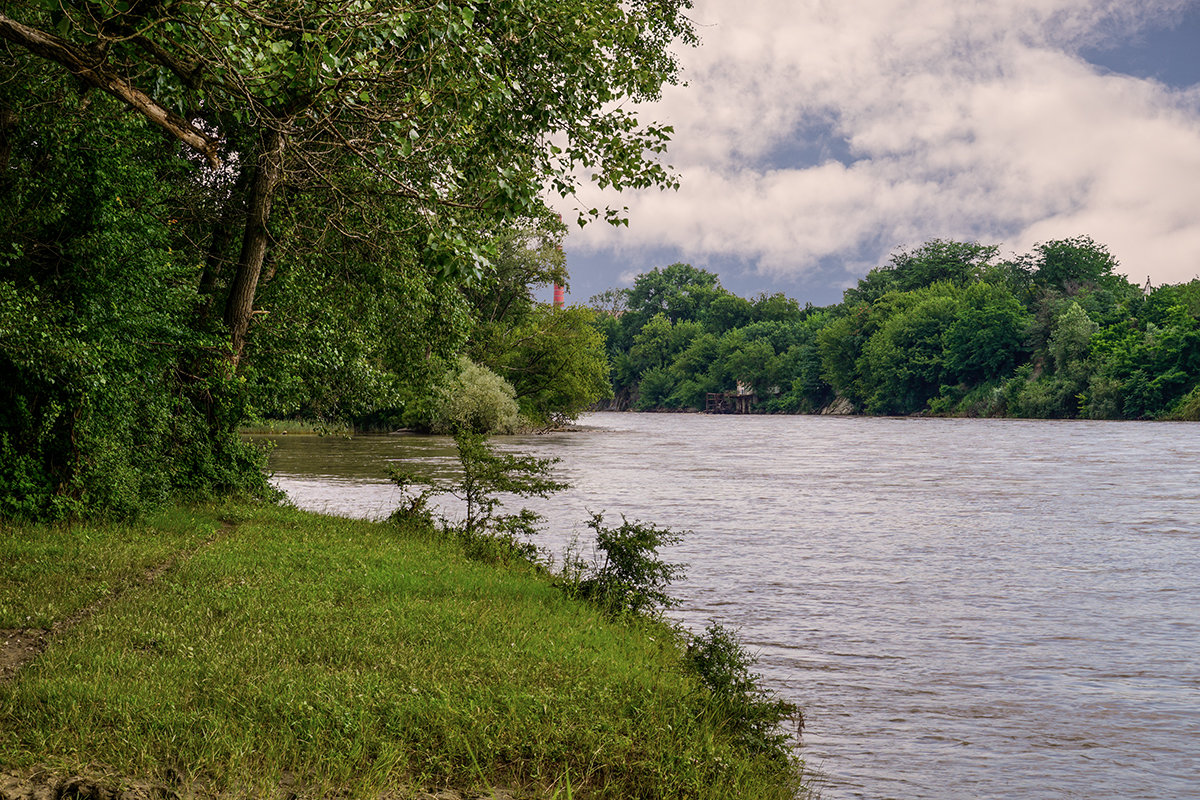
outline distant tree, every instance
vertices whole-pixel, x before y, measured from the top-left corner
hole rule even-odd
[[[754,309],[752,303],[744,298],[731,294],[722,294],[715,297],[709,305],[705,321],[709,331],[716,333],[722,333],[745,325],[750,322]]]
[[[1015,416],[1038,418],[1072,418],[1079,413],[1082,397],[1091,377],[1093,365],[1088,358],[1093,336],[1099,328],[1078,303],[1071,301],[1055,316],[1045,350],[1048,369],[1042,374],[1019,372],[1007,391],[1010,397],[1009,413]]]
[[[1032,299],[1034,286],[1032,271],[1025,259],[1016,258],[987,264],[982,268],[979,278],[981,282],[1005,288],[1009,293],[1024,305],[1028,306]]]
[[[859,383],[860,376],[859,361],[864,346],[878,325],[871,318],[871,308],[865,303],[859,303],[851,307],[843,307],[841,315],[836,315],[818,332],[817,341],[821,364],[821,379],[828,383],[837,394],[860,406],[864,399]]]
[[[704,333],[691,340],[685,348],[678,353],[670,367],[670,373],[674,387],[665,402],[668,407],[677,408],[689,407],[699,409],[705,408],[706,393],[726,390],[717,376],[722,355],[722,338],[712,333]]]
[[[512,384],[523,416],[535,425],[556,425],[574,418],[593,403],[611,396],[612,390],[603,336],[592,324],[595,311],[577,307],[559,309],[541,305],[535,307],[522,324],[511,331],[509,337],[489,365]]]
[[[733,385],[726,387],[731,391],[738,384],[749,387],[763,398],[776,380],[776,353],[768,341],[760,339],[751,341],[742,341],[728,350],[724,355],[722,371],[729,376]]]
[[[976,280],[998,255],[998,246],[940,240],[936,239],[910,251],[901,251],[892,255],[888,267],[894,274],[895,287],[902,291],[910,291],[941,282],[947,282],[961,287]]]
[[[878,267],[870,270],[864,278],[859,279],[856,285],[844,290],[842,307],[849,308],[864,304],[870,304],[897,288],[896,273],[892,267]]]
[[[673,326],[665,314],[659,313],[652,317],[634,336],[633,345],[629,350],[629,355],[634,360],[638,373],[653,368],[664,368],[671,362],[674,351],[672,344]]]
[[[803,308],[780,293],[747,301],[725,292],[708,302],[703,335],[660,310],[635,326],[627,313],[629,347],[612,346],[616,381],[631,391],[640,384],[639,408],[702,406],[706,392],[728,391],[740,382],[755,387],[769,412],[817,412],[839,397],[868,413],[1004,414],[1034,417],[1154,417],[1195,414],[1200,376],[1200,281],[1155,289],[1148,296],[1115,271],[1116,262],[1106,250],[1085,236],[1040,244],[1032,253],[1001,260],[996,246],[937,240],[893,254],[888,264],[872,270],[836,305],[825,309]],[[659,309],[668,307],[668,282],[661,271],[643,281],[644,297],[657,297]],[[696,276],[689,266],[667,271],[686,282]]]
[[[697,377],[706,373],[720,356],[722,337],[706,332],[695,337],[678,353],[671,364],[671,368],[680,379]]]
[[[638,410],[649,411],[665,407],[668,399],[675,390],[677,383],[669,369],[663,366],[649,368],[642,373],[638,385],[638,397],[634,407]]]
[[[1176,307],[1180,308],[1194,319],[1200,320],[1200,279],[1194,279],[1189,282],[1176,285],[1167,285],[1156,288],[1145,299],[1145,303],[1138,316],[1146,322],[1152,322],[1161,327],[1177,320]]]
[[[635,279],[634,286],[629,290],[628,307],[632,320],[639,328],[657,314],[662,314],[671,322],[702,320],[713,300],[726,292],[721,286],[717,275],[684,263],[675,263],[640,275]]]
[[[777,292],[769,295],[764,293],[753,299],[752,320],[757,321],[772,322],[797,321],[800,315],[800,309],[798,301],[788,297],[781,292]]]
[[[1056,372],[1064,373],[1072,370],[1088,356],[1092,338],[1099,326],[1087,314],[1078,303],[1072,302],[1056,319],[1053,332],[1048,343],[1048,347]]]
[[[739,329],[748,340],[766,340],[776,352],[782,352],[792,345],[805,339],[804,324],[793,318],[786,321],[763,321],[751,323]]]
[[[1036,245],[1030,257],[1033,273],[1033,279],[1039,286],[1060,288],[1070,294],[1077,292],[1081,287],[1101,285],[1114,275],[1118,262],[1107,249],[1086,236],[1071,238],[1047,242]]]
[[[1082,413],[1095,418],[1151,418],[1165,415],[1200,384],[1200,324],[1184,305],[1175,305],[1167,309],[1153,308],[1150,313],[1156,321],[1144,321],[1144,327],[1125,325],[1100,330],[1091,337],[1089,357],[1093,367],[1086,395],[1087,403]],[[1178,294],[1164,293],[1168,297]]]
[[[962,297],[962,306],[955,319],[946,331],[944,341],[947,376],[954,382],[973,383],[994,380],[1008,375],[1020,361],[1026,344],[1027,331],[1031,318],[1016,298],[1003,286],[979,282],[967,288]]]
[[[587,306],[598,312],[614,318],[619,317],[628,309],[629,290],[622,288],[611,288],[588,298]]]
[[[673,325],[664,314],[658,314],[648,321],[636,334],[629,354],[638,372],[653,368],[666,368],[673,362],[677,354],[681,352],[697,337],[704,333],[703,328],[698,322],[686,321]]]
[[[907,414],[924,410],[930,399],[936,397],[947,377],[944,336],[957,319],[960,308],[959,292],[951,284],[942,283],[896,297],[896,307],[864,346],[860,382],[867,401],[867,410],[872,413]]]
[[[825,407],[833,398],[833,389],[821,376],[822,366],[818,336],[831,319],[829,311],[816,311],[807,315],[796,331],[796,340],[780,357],[778,382],[783,392],[770,408],[775,411],[813,413]]]

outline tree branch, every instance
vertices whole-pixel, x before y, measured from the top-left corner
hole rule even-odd
[[[88,57],[85,51],[60,37],[22,24],[0,13],[0,36],[27,49],[34,54],[59,64],[80,79],[124,101],[149,120],[163,129],[175,138],[203,155],[213,168],[220,167],[217,140],[205,134],[186,120],[163,107],[147,94],[133,86],[123,78],[106,69],[100,61]]]
[[[139,35],[133,37],[131,41],[154,58],[159,64],[172,72],[190,89],[197,89],[200,83],[199,78],[201,67],[200,63],[186,64],[176,58],[164,48],[154,41],[145,36]]]

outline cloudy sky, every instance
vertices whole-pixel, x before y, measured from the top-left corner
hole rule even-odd
[[[639,272],[683,260],[718,273],[726,287],[743,295],[777,291],[821,305],[840,300],[842,290],[895,250],[938,238],[998,243],[1005,252],[1025,252],[1036,242],[1085,234],[1108,246],[1134,281],[1179,282],[1200,275],[1200,0],[697,0],[693,15],[703,44],[682,54],[688,86],[671,88],[645,115],[674,125],[677,133],[667,159],[683,177],[679,192],[628,193],[611,197],[593,188],[580,198],[589,205],[629,206],[629,228],[594,225],[572,231],[566,243],[574,303],[612,286],[628,285]]]

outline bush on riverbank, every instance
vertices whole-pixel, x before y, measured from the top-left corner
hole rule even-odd
[[[549,477],[556,460],[496,452],[485,436],[459,431],[453,435],[462,471],[457,480],[436,479],[393,466],[388,472],[404,498],[391,518],[394,522],[411,525],[458,543],[468,557],[490,563],[524,562],[537,567],[539,552],[531,540],[543,518],[525,507],[515,514],[500,514],[500,493],[514,497],[547,496],[568,486]],[[660,621],[662,611],[679,603],[667,590],[673,581],[685,575],[686,564],[664,562],[658,550],[681,542],[686,533],[623,517],[619,527],[605,526],[603,513],[593,513],[588,525],[596,534],[593,558],[587,559],[572,547],[552,581],[569,597],[586,601],[614,619],[629,621]],[[672,633],[687,647],[684,664],[707,688],[721,728],[734,734],[741,748],[789,764],[794,757],[787,722],[803,728],[801,709],[775,696],[751,670],[756,659],[742,645],[735,632],[714,623],[699,637],[678,629]],[[466,518],[462,524],[435,520],[427,502],[433,494],[451,494],[466,503]]]
[[[390,518],[401,524],[416,525],[457,541],[471,557],[491,563],[506,563],[513,560],[533,564],[538,558],[538,549],[530,540],[539,530],[543,517],[524,507],[517,513],[507,513],[500,495],[523,498],[546,497],[568,487],[551,476],[552,467],[558,460],[497,452],[484,435],[460,429],[452,435],[461,469],[455,480],[436,478],[393,465],[388,468],[389,478],[400,488],[401,502]],[[459,523],[445,518],[436,521],[428,503],[433,495],[450,495],[464,504],[465,516]]]
[[[0,685],[0,765],[7,769],[45,768],[64,775],[100,765],[125,779],[146,779],[203,796],[343,795],[353,797],[408,796],[417,789],[503,787],[534,796],[637,798],[793,797],[801,785],[795,763],[783,763],[743,747],[711,691],[687,668],[680,640],[666,625],[645,620],[615,621],[598,609],[568,598],[532,567],[498,568],[467,559],[458,543],[402,526],[337,519],[264,506],[224,506],[175,512],[139,526],[45,527],[17,527],[0,544],[0,627],[57,626],[45,651]]]
[[[667,593],[666,589],[672,581],[684,574],[685,565],[663,562],[658,555],[658,548],[682,542],[683,534],[636,520],[631,522],[623,517],[621,525],[615,528],[604,526],[603,514],[593,514],[588,526],[596,533],[596,548],[599,552],[592,562],[572,554],[566,557],[560,581],[569,595],[585,599],[615,616],[627,614],[654,616],[662,609],[677,605],[677,601]]]

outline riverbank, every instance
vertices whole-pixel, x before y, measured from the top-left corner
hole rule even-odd
[[[614,623],[592,607],[568,599],[533,567],[496,567],[471,561],[452,543],[394,525],[333,518],[263,505],[224,505],[172,511],[136,525],[25,526],[7,531],[0,544],[0,682],[0,787],[9,793],[82,777],[94,786],[186,797],[416,797],[451,789],[465,797],[496,790],[529,798],[789,798],[800,788],[795,765],[748,753],[737,745],[697,678],[683,669],[680,642],[666,626],[644,622]]]
[[[238,433],[245,435],[351,435],[356,432],[354,426],[345,422],[326,422],[311,420],[289,420],[267,419],[252,423],[246,423],[238,427]]]

